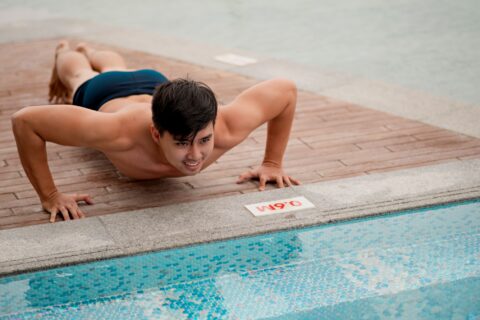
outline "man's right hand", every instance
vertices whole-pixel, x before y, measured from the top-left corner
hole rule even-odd
[[[64,194],[57,192],[52,195],[46,200],[41,202],[44,209],[50,213],[50,222],[54,224],[57,214],[60,212],[63,216],[64,220],[77,219],[84,218],[85,214],[79,209],[77,202],[82,201],[86,202],[88,205],[93,204],[91,197],[87,194]]]

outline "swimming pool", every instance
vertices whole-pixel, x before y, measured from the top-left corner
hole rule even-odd
[[[425,319],[478,319],[480,313],[480,201],[472,201],[378,217],[193,246],[184,248],[12,276],[0,278],[0,319],[56,319],[61,318],[94,319],[257,319],[261,318],[282,319],[376,319],[380,318]]]

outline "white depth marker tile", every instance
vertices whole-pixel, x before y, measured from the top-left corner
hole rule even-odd
[[[286,199],[276,200],[259,203],[247,205],[244,206],[255,216],[262,216],[274,214],[301,210],[315,207],[313,203],[312,203],[303,196],[288,198]]]
[[[253,64],[257,62],[257,60],[253,58],[238,55],[229,53],[231,54],[227,54],[219,55],[214,57],[215,59],[216,60],[229,64],[240,66],[244,66],[249,64]]]

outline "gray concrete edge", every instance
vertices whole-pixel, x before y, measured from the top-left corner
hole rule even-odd
[[[98,260],[215,241],[323,224],[339,221],[384,214],[415,208],[480,198],[480,159],[430,166],[317,183],[300,186],[192,202],[120,213],[72,221],[26,227],[0,231],[0,276],[60,266]],[[287,199],[296,196],[304,196],[314,204],[316,208],[255,218],[244,206],[250,204],[273,200]]]
[[[12,26],[5,26],[0,29],[0,43],[62,37],[73,37],[95,42],[142,51],[199,65],[233,72],[261,80],[276,77],[287,77],[295,81],[300,89],[363,106],[380,111],[429,124],[475,137],[480,138],[480,126],[476,123],[480,116],[480,106],[461,103],[415,90],[369,79],[349,75],[329,70],[325,70],[302,66],[239,50],[194,43],[154,33],[101,25],[79,20],[48,19],[42,20],[19,22]],[[254,58],[259,62],[246,66],[235,66],[217,61],[213,57],[226,53],[231,53]]]

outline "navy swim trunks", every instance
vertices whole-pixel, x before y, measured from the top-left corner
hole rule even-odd
[[[110,71],[102,73],[84,82],[76,91],[73,98],[73,105],[77,105],[98,111],[101,106],[107,102],[113,99],[132,95],[145,94],[153,95],[155,88],[160,84],[168,80],[164,75],[157,71],[150,69],[143,69],[135,71]]]

